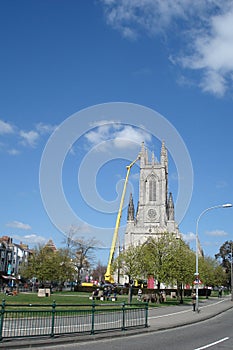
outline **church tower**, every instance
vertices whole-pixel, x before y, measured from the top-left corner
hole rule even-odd
[[[178,237],[180,237],[178,226],[175,221],[175,216],[173,198],[171,193],[168,194],[168,156],[164,141],[162,143],[159,162],[152,151],[151,160],[149,162],[147,150],[143,142],[139,156],[140,160],[139,199],[136,214],[134,212],[134,206],[132,194],[130,196],[128,208],[126,232],[125,233],[125,248],[132,244],[133,246],[139,245],[147,241],[149,237],[156,238],[166,232],[173,233]]]

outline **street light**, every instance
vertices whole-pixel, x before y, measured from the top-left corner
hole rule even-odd
[[[212,210],[212,209],[223,208],[227,208],[232,207],[232,205],[231,203],[227,203],[225,204],[219,205],[207,208],[200,214],[197,220],[196,227],[196,270],[195,274],[196,278],[196,311],[199,312],[199,300],[198,296],[199,282],[199,278],[198,261],[198,250],[199,244],[198,231],[198,227],[200,219],[206,212]]]
[[[232,253],[233,255],[232,247],[233,243],[231,240],[230,244],[231,242],[231,301],[233,301],[233,274],[232,259]]]

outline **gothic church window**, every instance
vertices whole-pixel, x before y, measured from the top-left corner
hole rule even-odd
[[[150,178],[149,183],[149,201],[155,201],[156,199],[156,183],[155,178],[154,176]]]

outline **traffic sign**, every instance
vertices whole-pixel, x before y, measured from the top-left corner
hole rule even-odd
[[[195,279],[193,283],[196,284],[202,284],[201,280],[197,279],[196,280]]]

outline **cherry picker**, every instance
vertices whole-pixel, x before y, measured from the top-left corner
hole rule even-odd
[[[115,228],[112,241],[109,257],[107,268],[105,275],[105,282],[110,283],[114,283],[114,279],[112,275],[111,274],[111,269],[114,256],[115,249],[118,236],[118,232],[119,230],[123,207],[125,195],[130,171],[133,165],[140,159],[140,154],[134,161],[127,166],[126,167],[127,171],[123,189],[120,204],[116,221]]]

